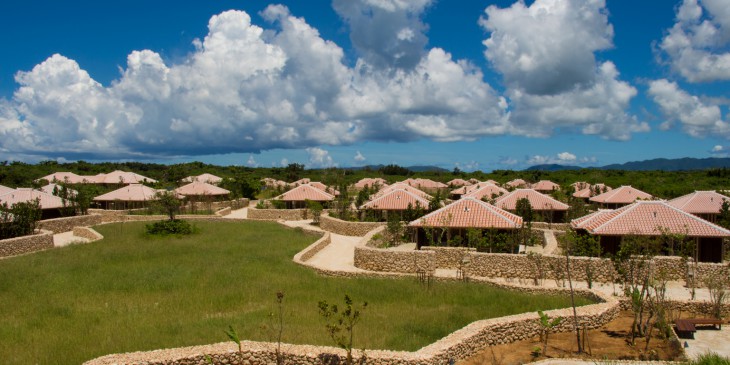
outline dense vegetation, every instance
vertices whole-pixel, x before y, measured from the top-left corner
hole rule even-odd
[[[428,287],[413,278],[388,279],[324,277],[290,260],[295,254],[318,238],[274,223],[246,221],[226,223],[198,222],[200,233],[191,236],[145,237],[143,222],[102,225],[96,229],[106,237],[103,241],[0,260],[0,341],[2,364],[78,364],[103,354],[203,344],[226,341],[225,331],[231,324],[244,339],[273,340],[270,314],[277,309],[277,291],[285,294],[283,304],[284,342],[332,345],[317,307],[319,301],[337,302],[347,293],[357,302],[366,301],[370,304],[355,332],[355,347],[415,350],[440,338],[474,320],[569,306],[569,298],[520,294],[475,283],[437,282]],[[587,299],[579,299],[580,306],[588,303]]]
[[[336,187],[353,183],[364,177],[383,177],[389,182],[399,181],[409,177],[420,177],[446,182],[457,177],[465,179],[474,178],[483,181],[492,179],[502,183],[517,178],[521,178],[529,182],[534,182],[544,179],[551,180],[563,186],[579,181],[594,183],[602,182],[610,186],[630,185],[661,198],[669,199],[689,193],[696,190],[721,190],[730,189],[730,169],[723,168],[693,171],[634,171],[587,169],[563,171],[522,171],[498,170],[488,173],[479,171],[468,173],[456,169],[449,171],[414,172],[400,166],[390,165],[374,169],[365,168],[358,170],[334,168],[307,170],[300,164],[291,164],[286,167],[266,168],[254,168],[239,166],[217,166],[197,162],[169,165],[135,162],[124,162],[116,163],[108,162],[95,164],[82,161],[71,163],[58,163],[54,161],[47,161],[36,164],[27,164],[20,162],[0,162],[0,184],[11,187],[31,187],[35,179],[57,171],[68,171],[83,175],[91,175],[110,172],[117,169],[135,172],[160,181],[155,187],[162,188],[173,188],[179,185],[179,180],[187,176],[200,174],[206,172],[226,178],[221,186],[233,192],[235,196],[252,197],[260,193],[260,178],[269,177],[291,182],[304,177]]]

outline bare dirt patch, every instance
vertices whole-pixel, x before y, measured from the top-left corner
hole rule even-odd
[[[590,360],[681,360],[681,351],[677,346],[660,337],[656,330],[650,341],[649,349],[645,351],[645,338],[636,338],[636,346],[631,346],[629,342],[630,329],[633,318],[630,312],[621,312],[619,316],[613,321],[601,328],[587,331],[585,354],[577,354],[576,336],[575,332],[567,333],[553,333],[549,335],[547,355],[533,356],[533,351],[537,348],[543,348],[539,337],[509,344],[493,346],[483,350],[471,358],[461,361],[456,365],[469,365],[498,364],[502,365],[521,364],[549,358],[580,358]]]

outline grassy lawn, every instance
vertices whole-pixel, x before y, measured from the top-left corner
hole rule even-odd
[[[68,247],[0,261],[0,358],[3,364],[76,364],[104,354],[203,344],[226,341],[224,330],[232,324],[244,339],[271,340],[269,314],[275,310],[276,291],[285,293],[284,342],[332,345],[318,313],[317,304],[319,300],[340,303],[346,292],[357,302],[367,301],[369,305],[356,332],[356,347],[416,350],[475,320],[511,314],[569,306],[569,298],[524,295],[470,283],[437,283],[428,290],[413,279],[352,279],[323,277],[290,261],[295,254],[318,238],[274,223],[249,222],[196,222],[201,232],[188,238],[148,238],[143,235],[144,222],[104,225],[96,229],[107,238],[95,243]],[[589,300],[581,298],[579,303],[588,304]]]

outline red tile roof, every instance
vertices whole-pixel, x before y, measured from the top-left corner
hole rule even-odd
[[[630,204],[638,199],[645,200],[649,200],[654,198],[649,194],[630,186],[623,186],[590,198],[589,200],[600,203],[615,204]]]
[[[527,198],[529,201],[533,210],[540,211],[544,211],[548,210],[553,211],[562,211],[570,209],[568,205],[536,191],[532,189],[517,189],[497,199],[495,205],[503,209],[510,210],[515,210],[518,199]]]
[[[28,188],[19,188],[1,195],[0,196],[0,204],[7,204],[9,207],[16,203],[25,202],[29,202],[38,198],[41,209],[55,209],[64,207],[64,202],[61,198],[45,192]]]
[[[54,190],[55,190],[60,193],[63,188],[61,185],[58,185],[54,183],[50,183],[38,189],[46,193],[54,195]],[[67,187],[67,191],[70,197],[71,196],[75,196],[78,192],[72,189],[68,188]]]
[[[331,201],[335,199],[335,196],[315,187],[308,184],[302,184],[292,189],[276,198],[285,201],[303,201],[307,200],[316,201]]]
[[[159,191],[141,184],[130,184],[121,188],[93,198],[94,201],[146,201],[155,200],[155,195]]]
[[[390,210],[406,210],[410,204],[412,209],[421,208],[426,210],[429,206],[429,200],[402,189],[394,189],[362,205],[359,209]]]
[[[522,224],[522,218],[485,202],[472,198],[464,198],[457,201],[409,223],[410,227],[440,227],[463,228],[486,228],[509,229],[518,229]]]
[[[402,182],[399,182],[392,185],[384,187],[373,196],[373,198],[379,197],[389,192],[394,190],[401,189],[415,194],[423,198],[428,200],[432,199],[432,196],[426,193],[421,190],[406,184]]]
[[[730,197],[718,193],[714,191],[696,191],[694,192],[668,201],[668,204],[689,213],[696,214],[718,214],[724,200],[730,201]]]
[[[2,185],[0,185],[0,195],[14,191],[15,189],[10,188]]]
[[[309,185],[319,189],[328,193],[336,196],[341,195],[339,191],[333,188],[329,187],[324,184],[320,182],[310,182]]]
[[[599,184],[591,185],[586,185],[586,187],[574,193],[573,196],[577,198],[584,198],[586,199],[596,195],[595,192],[595,188],[598,187],[601,191],[606,190],[606,192],[613,190],[612,188],[601,183],[597,183]]]
[[[572,228],[582,228],[594,235],[661,235],[660,227],[672,233],[685,234],[691,237],[730,237],[730,231],[673,207],[665,201],[635,201],[637,202],[615,210],[603,210],[584,217],[571,221]]]
[[[480,200],[485,197],[491,200],[493,195],[500,196],[508,193],[509,192],[505,189],[490,183],[482,183],[482,185],[477,187],[476,189],[472,189],[466,194],[461,197],[470,197],[475,198]]]
[[[382,187],[387,185],[387,181],[381,178],[364,178],[354,184],[354,187],[358,189],[362,189],[366,186],[370,187],[371,188],[376,185]]]
[[[540,180],[540,181],[536,183],[531,186],[533,190],[540,191],[547,191],[560,190],[560,186],[557,184],[551,181],[547,180]]]
[[[185,196],[214,196],[225,195],[230,194],[230,191],[201,181],[195,181],[174,190],[174,192],[180,195]]]
[[[215,175],[213,175],[209,173],[205,173],[195,176],[189,176],[183,179],[182,178],[182,182],[192,182],[197,181],[206,183],[211,184],[216,184],[221,183],[223,179],[222,178]]]
[[[514,188],[518,188],[527,186],[527,182],[522,179],[513,179],[505,184],[505,186]]]
[[[455,187],[458,186],[465,186],[472,185],[472,183],[468,181],[464,180],[460,178],[456,178],[451,180],[446,183],[447,185]]]
[[[89,179],[93,179],[93,182],[100,184],[137,184],[145,182],[153,183],[158,181],[136,173],[117,170],[107,174],[99,174],[93,177],[89,177]]]
[[[308,178],[304,178],[300,179],[291,183],[290,185],[297,186],[304,184],[306,184],[310,183],[311,180]]]
[[[95,177],[85,176],[81,176],[71,172],[55,172],[55,173],[41,177],[35,181],[44,180],[51,182],[63,182],[67,183],[72,184],[86,183],[95,181]]]
[[[410,178],[403,181],[405,183],[411,186],[421,189],[432,189],[447,188],[448,185],[428,179],[423,179],[419,178],[415,179],[410,179]]]

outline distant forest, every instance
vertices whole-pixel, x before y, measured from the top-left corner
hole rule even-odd
[[[523,171],[497,170],[487,173],[479,171],[463,172],[457,168],[452,171],[425,171],[415,172],[403,167],[391,165],[357,169],[328,168],[324,169],[306,169],[300,164],[290,164],[286,167],[258,168],[239,166],[220,166],[194,162],[169,165],[138,162],[114,162],[92,163],[81,161],[70,163],[60,163],[53,161],[45,161],[35,164],[0,161],[0,184],[11,188],[39,186],[34,180],[54,172],[71,172],[81,175],[94,175],[119,170],[135,172],[159,181],[152,186],[159,188],[173,188],[180,185],[180,180],[188,176],[210,173],[226,179],[226,188],[233,189],[237,195],[253,197],[261,190],[260,179],[269,177],[290,182],[306,177],[333,186],[349,185],[365,177],[382,177],[390,183],[408,178],[427,178],[445,183],[455,178],[486,180],[491,179],[501,183],[517,178],[531,182],[550,180],[567,188],[572,182],[604,183],[612,187],[630,185],[660,198],[671,199],[698,190],[730,190],[730,168],[719,168],[691,171],[637,171],[586,169],[557,171]]]

